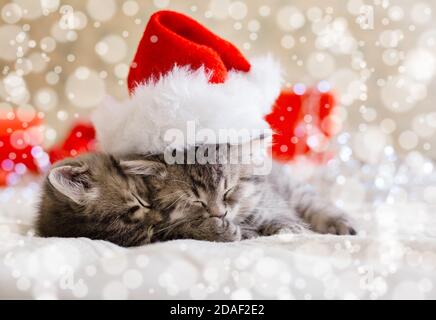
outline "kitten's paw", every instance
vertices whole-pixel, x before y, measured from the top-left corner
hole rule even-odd
[[[264,236],[269,236],[277,234],[299,234],[303,233],[308,232],[308,226],[304,223],[298,219],[286,218],[274,220],[266,223],[259,229],[259,233]]]
[[[333,218],[329,222],[327,231],[331,234],[342,235],[356,235],[357,233],[351,223],[346,217],[342,216],[341,217]]]
[[[228,227],[223,235],[223,241],[238,241],[242,240],[242,234],[241,229],[238,225],[231,223],[229,223]]]
[[[285,226],[281,228],[277,231],[277,234],[297,234],[310,233],[311,231],[303,224],[296,224],[289,226]]]
[[[342,216],[331,217],[333,216],[327,217],[323,219],[318,219],[319,221],[312,226],[314,230],[321,233],[339,235],[356,235],[357,233],[355,229],[352,224],[345,216],[341,215]]]
[[[241,230],[239,226],[230,222],[229,220],[215,217],[212,217],[207,219],[204,223],[210,227],[211,235],[211,240],[214,241],[226,242],[237,241],[241,240]]]

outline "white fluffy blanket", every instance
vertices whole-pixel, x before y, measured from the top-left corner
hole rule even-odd
[[[252,299],[401,299],[405,298],[426,299],[436,299],[436,222],[435,207],[425,202],[408,200],[378,203],[374,210],[374,203],[365,200],[352,210],[360,232],[360,236],[346,237],[319,235],[283,235],[233,243],[214,243],[186,240],[175,241],[127,249],[121,248],[108,242],[85,239],[43,239],[32,236],[32,223],[38,191],[38,183],[29,181],[25,185],[0,190],[0,298],[75,299]],[[350,203],[355,203],[356,199],[352,198]]]

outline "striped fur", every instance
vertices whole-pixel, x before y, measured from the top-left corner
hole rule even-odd
[[[270,176],[254,176],[250,165],[214,164],[166,164],[163,156],[155,155],[144,156],[134,155],[119,158],[101,153],[95,153],[59,163],[50,172],[44,184],[37,223],[37,231],[41,236],[80,237],[108,240],[123,246],[134,246],[153,242],[186,238],[213,241],[234,241],[286,232],[296,233],[316,231],[321,233],[346,234],[356,234],[343,212],[331,204],[321,199],[305,185],[296,184],[284,167],[276,164]]]

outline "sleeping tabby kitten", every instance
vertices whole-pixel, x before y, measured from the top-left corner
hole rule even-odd
[[[84,237],[107,240],[123,246],[135,246],[158,241],[184,238],[213,241],[234,241],[284,232],[298,233],[311,231],[343,235],[356,233],[341,210],[321,199],[305,185],[294,184],[282,166],[276,164],[269,176],[254,175],[252,165],[223,164],[223,160],[215,164],[166,164],[163,155],[140,156],[136,155],[120,158],[101,153],[93,153],[58,163],[50,171],[44,184],[37,223],[37,231],[41,236],[72,237]]]

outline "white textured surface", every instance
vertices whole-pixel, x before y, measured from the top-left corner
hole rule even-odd
[[[284,235],[226,244],[184,240],[126,249],[105,242],[86,239],[45,239],[32,237],[31,227],[34,211],[33,207],[38,188],[36,183],[28,183],[23,187],[4,189],[0,192],[1,209],[0,216],[0,298],[116,298],[123,299],[192,298],[261,298],[336,299],[349,298],[436,298],[436,234],[434,208],[422,202],[406,202],[373,211],[371,203],[363,204],[353,211],[362,235],[354,237],[311,235],[298,236]]]

